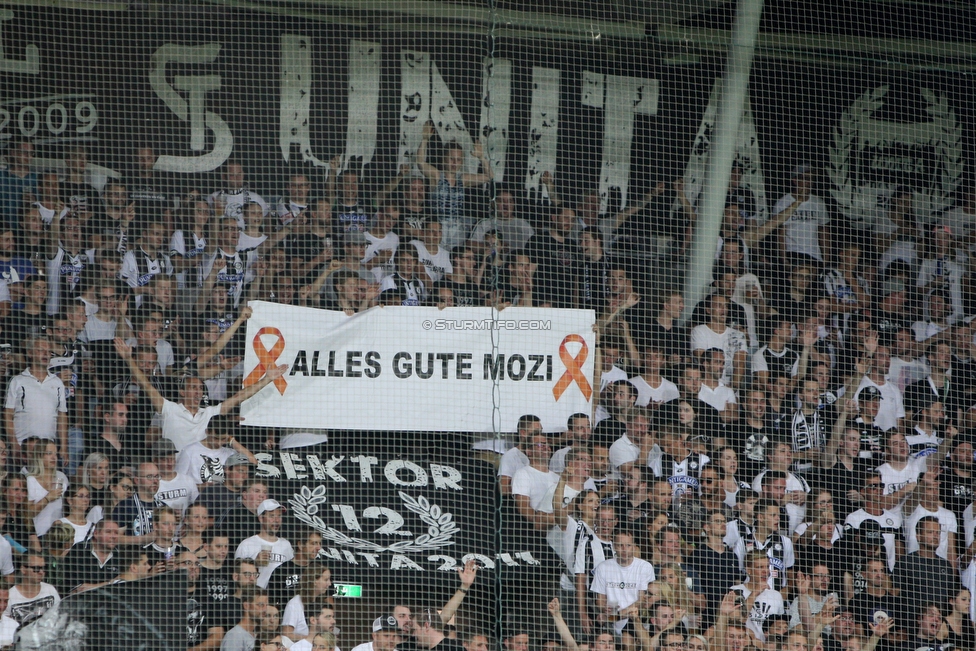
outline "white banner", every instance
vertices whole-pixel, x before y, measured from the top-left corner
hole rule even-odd
[[[518,418],[525,414],[539,415],[546,431],[564,431],[568,417],[577,412],[591,413],[595,347],[593,311],[511,307],[499,312],[486,308],[449,308],[389,307],[372,309],[349,318],[344,313],[253,301],[253,317],[248,321],[245,360],[245,385],[261,380],[268,365],[287,363],[290,371],[240,406],[245,425],[319,429],[389,430],[515,432]]]

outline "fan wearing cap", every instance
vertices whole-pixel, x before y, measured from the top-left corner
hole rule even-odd
[[[772,211],[774,221],[782,213],[790,208],[794,211],[783,227],[780,242],[780,248],[783,258],[795,264],[813,264],[819,268],[830,254],[829,240],[827,231],[824,227],[830,222],[826,205],[822,199],[812,193],[813,175],[811,167],[806,164],[798,164],[791,171],[791,192],[779,198]]]
[[[200,379],[192,376],[185,379],[180,390],[180,403],[175,403],[165,399],[149,380],[145,373],[134,361],[131,348],[120,338],[116,338],[114,342],[116,351],[128,365],[133,376],[143,391],[148,395],[154,410],[162,415],[162,436],[173,441],[179,451],[190,443],[204,439],[209,422],[214,416],[227,414],[245,400],[257,393],[288,370],[288,364],[272,366],[261,380],[243,389],[222,403],[201,408],[204,386]]]
[[[284,508],[280,503],[271,499],[266,499],[258,506],[257,513],[261,527],[259,533],[242,541],[235,552],[235,558],[248,558],[256,560],[260,568],[257,583],[261,588],[266,588],[272,572],[281,564],[295,557],[292,546],[288,540],[278,535],[281,528]]]
[[[177,452],[174,444],[170,439],[160,438],[152,445],[152,458],[159,471],[160,477],[159,489],[156,494],[156,500],[163,503],[172,508],[179,514],[181,519],[191,504],[195,502],[199,496],[199,492],[196,482],[190,477],[176,471],[176,464]]]
[[[372,641],[358,645],[351,650],[353,651],[394,651],[396,645],[402,641],[401,633],[397,619],[391,614],[387,614],[376,618],[373,622],[372,627]]]

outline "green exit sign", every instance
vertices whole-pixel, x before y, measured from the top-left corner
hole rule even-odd
[[[335,597],[356,598],[362,598],[362,585],[344,584],[335,584]]]

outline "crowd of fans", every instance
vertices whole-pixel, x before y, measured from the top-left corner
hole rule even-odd
[[[975,305],[966,261],[976,233],[976,194],[964,193],[958,206],[934,217],[914,215],[911,188],[897,188],[885,218],[872,225],[843,223],[816,194],[815,171],[802,164],[791,171],[791,189],[761,222],[755,199],[734,170],[716,251],[713,289],[684,323],[681,264],[698,216],[680,181],[662,183],[619,214],[601,214],[596,192],[576,194],[545,173],[539,196],[526,197],[497,183],[478,143],[470,153],[480,166],[471,173],[461,147],[437,143],[428,124],[415,162],[370,193],[360,189],[360,171],[334,159],[324,185],[304,173],[291,174],[283,196],[267,200],[250,185],[241,162],[227,162],[218,189],[157,173],[151,148],[137,148],[132,173],[95,190],[86,174],[88,151],[71,146],[62,171],[36,169],[30,140],[11,141],[0,178],[0,364],[6,385],[2,465],[0,646],[69,593],[181,569],[188,573],[187,649],[338,649],[331,576],[317,531],[283,525],[283,499],[253,475],[257,449],[275,449],[280,432],[239,428],[234,408],[288,370],[272,366],[261,381],[242,388],[242,335],[252,299],[356,313],[379,305],[589,308],[596,312],[598,397],[595,413],[573,415],[564,432],[544,432],[538,417],[523,416],[511,447],[498,458],[498,495],[508,530],[557,559],[524,600],[551,617],[547,627],[507,622],[501,643],[507,651],[643,649],[872,651],[875,647],[976,649],[972,428],[976,422]],[[488,651],[492,636],[451,622],[479,571],[473,561],[459,571],[459,589],[442,607],[392,605],[372,623],[372,640],[353,651],[424,649]]]

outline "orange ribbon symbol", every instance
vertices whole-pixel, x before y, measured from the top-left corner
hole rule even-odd
[[[553,388],[553,394],[557,402],[568,387],[575,381],[586,400],[590,400],[592,393],[591,385],[583,372],[582,367],[588,356],[588,347],[582,336],[576,334],[572,334],[565,337],[559,348],[559,356],[566,369]],[[581,348],[577,356],[573,357],[566,347],[569,342],[579,343]]]
[[[243,381],[244,388],[261,380],[270,369],[274,368],[275,363],[285,348],[285,340],[280,330],[273,327],[262,327],[256,334],[253,340],[253,349],[258,358],[258,363]],[[269,351],[261,341],[262,335],[275,335],[278,339]],[[287,382],[284,377],[277,377],[273,382],[279,393],[283,395],[287,386]]]

